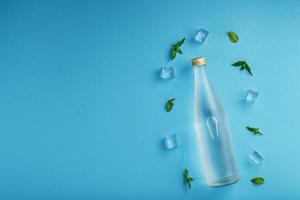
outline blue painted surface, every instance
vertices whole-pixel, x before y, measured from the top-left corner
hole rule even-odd
[[[299,62],[300,40],[300,2],[295,0],[287,1],[228,1],[224,2],[196,0],[180,1],[76,1],[0,1],[0,122],[0,199],[219,199],[300,199],[299,188],[299,138],[300,99],[299,88],[300,66]],[[181,144],[176,150],[168,152],[162,148],[161,141],[164,135],[177,133],[180,138],[193,138],[193,80],[190,59],[197,56],[206,56],[209,62],[207,69],[209,76],[228,115],[242,178],[237,184],[220,188],[208,188],[203,179],[199,154],[195,143],[188,148]],[[258,168],[248,164],[246,154],[251,147],[257,147],[265,156],[265,162]],[[168,58],[170,45],[185,36],[189,39],[182,47],[184,54],[171,63]],[[164,65],[177,67],[177,78],[168,82],[157,79],[159,69]],[[195,30],[201,27],[211,31],[204,45],[193,43],[191,39]],[[253,70],[253,78],[229,65],[239,59],[246,59]],[[242,102],[248,88],[255,88],[261,93],[256,105],[247,105]],[[191,175],[196,178],[192,190],[188,191],[182,181],[182,170],[189,167]],[[164,111],[164,102],[171,97],[176,97],[174,109],[170,114]],[[232,30],[239,34],[241,40],[236,44],[230,43],[225,33]],[[261,128],[263,136],[254,136],[245,131],[245,126],[256,126]],[[255,176],[263,176],[266,180],[265,184],[257,187],[252,185],[249,180]]]

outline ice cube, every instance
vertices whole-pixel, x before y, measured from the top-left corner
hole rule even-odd
[[[251,89],[250,88],[247,92],[246,99],[247,102],[251,103],[255,103],[258,97],[259,93],[258,91]]]
[[[256,149],[255,149],[251,151],[248,155],[250,161],[256,165],[260,165],[263,160],[264,160],[264,156]]]
[[[201,29],[198,30],[196,35],[194,39],[196,41],[202,44],[206,39],[209,33],[207,30],[201,28]]]
[[[167,150],[171,150],[177,147],[177,135],[175,134],[167,136],[164,138],[164,145]]]
[[[162,67],[160,74],[160,78],[167,80],[175,78],[176,69],[173,67]]]
[[[181,151],[183,156],[182,156],[185,161],[191,160],[193,157],[193,152],[195,143],[197,140],[196,135],[189,132],[185,132],[185,133],[181,135],[178,137],[180,141],[180,147],[182,147],[182,149]]]

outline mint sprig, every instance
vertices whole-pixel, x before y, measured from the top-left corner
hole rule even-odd
[[[251,182],[254,184],[259,185],[264,184],[264,178],[262,177],[256,177],[252,179],[251,178]]]
[[[192,181],[194,181],[194,177],[193,179],[189,174],[188,169],[184,169],[183,176],[183,178],[185,182],[188,186],[189,189],[193,188],[192,187]]]
[[[255,135],[259,135],[257,134],[262,135],[261,131],[260,133],[260,128],[250,127],[246,127],[247,130],[251,132]]]
[[[173,99],[168,100],[165,107],[167,112],[169,112],[173,109],[174,103],[175,98],[171,98]]]
[[[231,31],[232,32],[228,32],[227,34],[229,38],[232,43],[237,43],[239,41],[239,37],[236,33]]]
[[[232,66],[236,67],[240,67],[241,72],[242,71],[245,70],[252,76],[253,76],[250,66],[248,65],[246,61],[238,61],[232,64]]]
[[[177,53],[182,54],[182,50],[180,48],[184,42],[185,40],[185,38],[184,38],[178,42],[177,43],[172,45],[171,54],[171,59],[174,60],[176,58],[177,54]]]

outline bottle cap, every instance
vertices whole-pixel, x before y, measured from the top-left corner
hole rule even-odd
[[[199,57],[195,58],[191,60],[193,67],[201,66],[206,64],[206,59],[203,57]]]

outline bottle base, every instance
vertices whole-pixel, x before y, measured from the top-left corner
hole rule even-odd
[[[218,187],[228,185],[233,184],[239,181],[239,176],[231,176],[224,178],[224,179],[213,182],[209,182],[208,185],[211,187]]]

